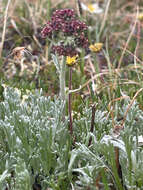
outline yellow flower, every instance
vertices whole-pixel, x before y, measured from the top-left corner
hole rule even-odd
[[[90,11],[90,12],[94,12],[95,9],[93,5],[92,4],[88,4],[87,6]]]
[[[66,64],[69,66],[73,66],[77,61],[78,55],[76,55],[72,57],[68,56],[66,58]]]
[[[89,47],[92,52],[97,52],[101,51],[102,47],[103,47],[103,43],[95,43],[94,45],[90,45]]]
[[[139,19],[137,20],[143,21],[143,13],[140,13],[137,18]]]
[[[103,9],[99,7],[98,3],[87,4],[87,5],[83,3],[81,3],[81,5],[82,9],[91,13],[97,14],[101,14],[103,11]]]

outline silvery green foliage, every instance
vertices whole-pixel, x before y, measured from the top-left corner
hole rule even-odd
[[[125,120],[124,129],[119,133],[121,133],[119,137],[113,135],[110,129],[112,128],[111,123],[109,119],[107,120],[107,112],[100,112],[100,110],[97,110],[95,116],[95,130],[92,135],[92,143],[91,147],[88,147],[88,141],[85,141],[87,137],[89,141],[88,133],[89,135],[91,116],[91,110],[89,109],[85,113],[82,118],[82,131],[84,135],[83,136],[81,132],[80,141],[81,143],[77,143],[77,149],[74,149],[71,154],[71,159],[69,165],[69,176],[73,172],[78,172],[78,179],[75,184],[77,189],[82,189],[81,184],[86,187],[90,187],[92,190],[96,189],[94,185],[97,177],[102,176],[103,181],[102,188],[109,189],[109,185],[113,186],[117,189],[121,190],[128,189],[140,189],[143,185],[143,169],[142,165],[143,155],[142,136],[141,136],[143,128],[143,113],[140,109],[136,101],[135,101],[129,111],[127,115],[127,119]],[[122,183],[117,171],[115,153],[116,147],[119,151],[119,161],[121,165],[122,175]],[[119,109],[119,114],[123,117],[131,101],[125,101]],[[120,123],[117,120],[114,121],[118,124]],[[105,135],[104,130],[107,131]],[[84,136],[83,141],[81,140]],[[79,123],[81,122],[79,119]],[[99,139],[96,137],[100,137]]]
[[[139,109],[138,104],[134,102],[127,115],[124,128],[121,132],[120,136],[116,137],[111,133],[112,123],[107,111],[100,110],[100,107],[96,109],[94,122],[94,129],[93,133],[90,132],[91,124],[91,119],[92,113],[91,108],[85,106],[82,111],[73,122],[74,130],[73,139],[77,140],[74,145],[68,131],[68,119],[63,120],[63,116],[64,104],[58,98],[53,100],[49,97],[44,97],[41,92],[37,92],[27,95],[27,99],[24,100],[19,90],[15,90],[11,88],[5,88],[4,93],[4,101],[0,103],[0,185],[0,189],[5,190],[6,186],[11,190],[19,190],[17,189],[31,190],[36,176],[39,176],[38,181],[42,186],[42,190],[67,190],[74,189],[79,190],[88,189],[95,190],[96,179],[101,175],[101,189],[109,190],[111,186],[118,190],[124,190],[125,188],[134,190],[143,188],[143,158],[142,135],[143,112]],[[119,161],[121,165],[123,180],[123,184],[117,171],[115,155],[115,148],[119,149]],[[123,117],[131,101],[125,101],[118,109],[119,115]],[[92,137],[92,142],[90,146],[88,146],[90,137]],[[119,123],[116,119],[115,119],[115,123]]]
[[[15,185],[14,186],[16,187],[12,188],[16,190],[23,189],[27,190],[31,189],[31,184],[30,175],[29,171],[28,171],[25,163],[24,160],[23,160],[19,158],[18,157],[17,162],[15,166],[15,179],[14,179],[15,181]]]
[[[77,120],[74,121],[74,127],[75,135],[77,135],[77,141],[81,143],[88,144],[90,136],[94,139],[95,135],[97,139],[100,139],[104,134],[108,133],[111,127],[111,121],[108,117],[108,115],[107,111],[102,111],[98,109],[97,108],[95,112],[94,125],[94,129],[93,134],[90,132],[92,116],[92,109],[87,107],[85,107]]]
[[[67,130],[67,121],[62,122],[62,114],[64,107],[63,103],[58,99],[53,101],[49,98],[42,96],[42,94],[37,92],[35,95],[29,95],[28,99],[23,103],[21,99],[21,94],[17,91],[10,88],[6,88],[4,92],[4,102],[0,102],[0,127],[1,139],[3,150],[5,147],[5,153],[0,161],[0,169],[2,174],[0,177],[1,181],[1,188],[7,185],[5,179],[10,177],[12,171],[16,171],[15,174],[17,182],[17,187],[19,183],[20,185],[20,180],[27,181],[32,172],[34,176],[38,173],[50,177],[50,173],[64,171],[67,164],[67,159],[65,159],[67,152],[69,144],[69,136]]]
[[[127,130],[130,130],[132,132],[132,136],[133,134],[135,135],[137,131],[140,131],[141,134],[143,134],[143,126],[142,128],[143,124],[142,122],[143,120],[143,112],[140,108],[139,110],[139,106],[137,102],[135,101],[134,101],[128,112],[125,123],[125,127],[126,125],[128,129],[128,126],[130,126],[130,129]],[[128,107],[131,102],[131,100],[129,99],[127,100],[125,100],[123,105],[121,106],[119,106],[119,112],[121,116],[125,116],[124,115]],[[136,127],[137,126],[139,127]]]

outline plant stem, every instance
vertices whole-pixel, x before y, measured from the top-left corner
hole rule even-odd
[[[95,103],[92,107],[92,112],[91,125],[90,131],[92,134],[94,129],[94,125],[95,121],[94,123],[95,117],[95,113],[96,109],[94,108],[96,108]],[[90,146],[92,141],[92,137],[90,137],[89,141],[88,146]]]
[[[69,128],[71,136],[73,132],[72,121],[72,114],[71,101],[71,95],[72,97],[71,93],[69,93],[68,100],[68,104],[69,118]],[[69,92],[72,88],[72,67],[69,67]]]
[[[115,152],[115,159],[117,171],[118,175],[120,179],[120,181],[125,190],[127,190],[126,186],[124,185],[123,178],[122,170],[121,165],[119,159],[119,148],[116,147],[114,148]]]
[[[65,57],[63,57],[61,61],[61,69],[59,79],[60,77],[60,95],[61,101],[62,99],[65,103],[65,67],[66,69],[65,65],[66,67],[65,61]]]

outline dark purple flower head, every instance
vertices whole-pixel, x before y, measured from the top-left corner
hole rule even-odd
[[[75,18],[75,13],[73,9],[62,9],[60,10],[56,10],[53,14],[51,19],[53,20],[57,19],[61,19],[65,21],[65,20],[69,20]]]
[[[56,40],[56,39],[60,41],[62,40],[66,41],[65,38],[66,36],[67,38],[67,43],[65,43],[65,45],[61,43],[61,45],[57,45],[53,46],[52,50],[54,53],[58,53],[60,55],[70,56],[71,55],[73,56],[77,54],[77,48],[87,48],[88,44],[87,31],[88,28],[85,23],[81,21],[76,18],[76,15],[73,9],[63,9],[61,10],[56,10],[53,14],[51,18],[51,21],[47,22],[46,26],[43,29],[41,33],[42,35],[42,37],[46,38],[47,37],[54,41]],[[68,41],[68,37],[72,38],[73,40]]]
[[[75,38],[75,44],[79,47],[81,47],[85,49],[88,48],[89,44],[88,38],[85,37],[84,33],[81,33],[80,35]]]
[[[41,34],[43,38],[49,37],[47,38],[52,38],[53,28],[54,27],[52,27],[50,22],[47,22],[46,26],[42,29]]]
[[[58,55],[69,56],[73,57],[74,56],[78,54],[78,51],[75,49],[77,48],[72,45],[65,45],[65,46],[62,44],[59,45],[55,45],[57,46],[53,45],[52,48],[52,53],[56,54],[57,52]]]

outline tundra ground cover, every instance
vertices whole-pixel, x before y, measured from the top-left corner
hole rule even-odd
[[[76,1],[25,0],[20,1],[14,0],[4,1],[0,2],[0,18],[1,22],[0,27],[0,74],[1,78],[0,91],[0,189],[5,190],[28,190],[32,189],[53,190],[93,190],[97,189],[102,190],[116,189],[121,190],[131,190],[142,189],[143,185],[143,120],[143,104],[142,70],[143,58],[142,53],[143,5],[141,1],[124,0],[118,1],[114,0]],[[66,13],[64,20],[60,17]]]

